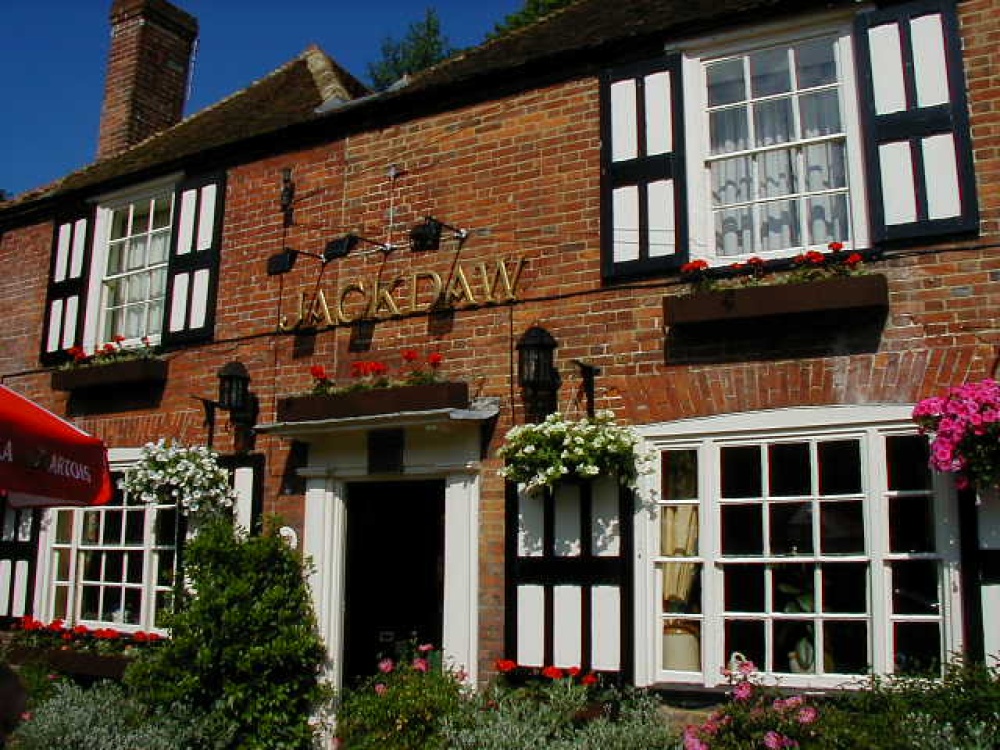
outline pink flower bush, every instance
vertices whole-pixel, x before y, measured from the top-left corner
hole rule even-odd
[[[990,378],[980,381],[950,388],[945,395],[926,398],[918,403],[912,415],[923,433],[932,435],[930,466],[939,471],[955,473],[957,486],[962,489],[973,485],[980,488],[1000,485],[1000,384]]]

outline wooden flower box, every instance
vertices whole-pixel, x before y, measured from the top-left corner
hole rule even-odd
[[[159,358],[145,357],[97,365],[91,365],[53,370],[51,377],[51,385],[54,390],[73,391],[116,387],[126,385],[163,383],[168,379],[168,360]]]
[[[277,417],[278,422],[296,422],[357,417],[406,412],[424,411],[449,408],[465,408],[469,406],[468,384],[463,382],[443,382],[439,383],[371,389],[324,395],[312,394],[282,398],[278,400]]]
[[[127,666],[131,661],[130,657],[116,654],[100,654],[78,651],[71,649],[51,649],[20,646],[9,646],[6,657],[14,665],[43,664],[55,671],[69,675],[110,679],[121,679]]]
[[[885,275],[872,275],[840,277],[801,283],[729,288],[683,296],[666,297],[664,301],[664,318],[666,326],[679,326],[820,313],[868,308],[885,310],[888,306],[888,288]]]

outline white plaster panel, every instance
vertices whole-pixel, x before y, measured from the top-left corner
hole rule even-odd
[[[581,665],[582,659],[582,591],[580,586],[553,586],[553,631],[554,635],[553,650],[553,660],[555,665],[563,668]]]

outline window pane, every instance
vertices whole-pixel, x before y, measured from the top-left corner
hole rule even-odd
[[[149,231],[152,204],[150,200],[144,200],[137,202],[134,206],[132,229],[132,234]]]
[[[812,508],[809,503],[786,503],[772,503],[769,508],[770,534],[770,552],[775,555],[796,555],[811,554],[813,550],[813,521]]]
[[[724,607],[727,612],[765,612],[765,569],[763,565],[727,565],[723,567],[724,577]]]
[[[845,148],[843,142],[829,142],[809,146],[803,149],[805,156],[805,183],[807,191],[818,191],[846,187]]]
[[[790,150],[780,150],[762,154],[758,161],[758,195],[765,198],[776,197],[790,194],[799,191],[795,174],[794,153]]]
[[[821,245],[836,241],[844,242],[850,238],[847,198],[845,194],[818,196],[807,201],[808,221],[810,236],[810,242],[814,245]]]
[[[763,554],[762,508],[758,505],[748,504],[744,505],[724,505],[721,509],[722,543],[722,554],[731,556],[758,555]]]
[[[798,201],[777,201],[764,204],[760,210],[761,223],[759,228],[760,246],[761,251],[774,251],[801,245],[799,206]]]
[[[756,664],[761,670],[765,666],[765,625],[764,621],[740,620],[727,620],[725,625],[724,648],[722,663],[728,665],[731,657],[734,653],[739,653]]]
[[[722,206],[748,201],[752,198],[751,187],[751,161],[747,156],[716,161],[711,164],[713,205]]]
[[[889,498],[889,526],[890,548],[891,552],[933,552],[935,548],[934,539],[933,501],[929,496],[915,497]]]
[[[170,227],[171,215],[172,196],[161,196],[155,199],[155,205],[152,229],[158,229],[166,228]]]
[[[125,579],[128,583],[139,584],[143,582],[143,566],[144,554],[140,551],[126,553],[125,558],[127,569]]]
[[[71,554],[69,550],[56,550],[54,557],[54,571],[56,580],[65,582],[69,580],[70,570],[70,560]]]
[[[698,517],[699,508],[695,505],[685,505],[683,506],[665,506],[661,508],[661,533],[660,554],[664,556],[681,557],[698,555],[699,522]]]
[[[931,560],[912,560],[891,562],[893,612],[897,614],[938,614],[940,610],[938,590],[938,562]]]
[[[888,469],[888,485],[890,490],[898,491],[931,489],[931,474],[928,463],[929,459],[929,447],[927,437],[919,435],[911,436],[892,436],[886,438],[886,449]]]
[[[820,542],[822,554],[859,554],[865,551],[863,506],[861,501],[839,501],[835,502],[823,502],[820,506]]]
[[[117,545],[122,543],[122,513],[118,511],[109,511],[104,514],[104,528],[102,538],[102,543],[106,545]]]
[[[868,564],[861,562],[825,564],[821,566],[822,578],[823,611],[829,613],[854,614],[864,614],[868,612]]]
[[[121,583],[124,579],[124,553],[120,552],[104,552],[105,561],[103,581],[108,582]]]
[[[791,87],[791,78],[790,74],[787,48],[763,51],[750,56],[752,92],[754,97],[764,97],[789,91]]]
[[[816,670],[814,625],[810,622],[785,620],[774,623],[774,635],[772,643],[772,662],[774,671],[796,673],[814,673]]]
[[[716,252],[721,256],[731,256],[750,253],[754,248],[752,231],[753,223],[752,214],[749,208],[726,210],[717,212],[715,216],[716,244]]]
[[[127,270],[133,270],[141,268],[146,264],[146,247],[147,241],[145,237],[138,237],[129,241],[128,245]]]
[[[754,105],[754,129],[755,133],[754,144],[758,147],[768,146],[789,142],[795,139],[794,124],[792,109],[792,102],[789,98],[765,102]]]
[[[665,451],[661,454],[662,480],[662,498],[668,500],[697,499],[699,495],[698,486],[698,466],[696,450],[678,450],[676,451]]]
[[[95,620],[99,619],[99,604],[100,588],[95,586],[83,586],[81,590],[80,617],[87,620]]]
[[[125,543],[129,545],[139,545],[143,544],[145,513],[143,510],[133,510],[126,513]]]
[[[939,675],[941,667],[941,640],[939,624],[935,622],[899,622],[894,624],[894,650],[895,672],[905,674]]]
[[[811,613],[815,611],[815,599],[814,568],[812,564],[781,564],[772,566],[772,611],[790,614]]]
[[[666,563],[660,565],[662,577],[663,595],[663,611],[670,613],[701,613],[701,565],[697,563]]]
[[[769,496],[801,496],[811,494],[810,461],[808,443],[779,443],[768,446]]]
[[[160,232],[155,234],[150,238],[149,249],[149,264],[163,263],[166,262],[169,244],[170,234],[167,232]]]
[[[796,69],[798,88],[802,89],[829,84],[836,83],[836,66],[832,41],[828,40],[820,40],[797,45],[795,49]]]
[[[710,144],[710,154],[715,155],[729,153],[736,151],[742,151],[750,147],[747,110],[743,106],[712,112],[709,116]]]
[[[840,116],[837,90],[828,90],[802,96],[799,101],[801,119],[802,135],[806,138],[818,137],[840,133],[843,129]]]
[[[157,562],[157,573],[156,586],[168,587],[173,585],[174,577],[174,555],[173,551],[163,551],[156,554]]]
[[[856,494],[861,492],[861,464],[859,443],[855,440],[821,442],[818,447],[820,490],[821,495]]]
[[[870,638],[867,623],[858,621],[828,621],[823,624],[824,640],[824,670],[831,673],[852,674],[865,674],[869,672],[871,660],[869,653]]]
[[[156,514],[154,543],[158,546],[174,546],[176,539],[176,530],[177,512],[175,508],[162,508],[157,510]]]
[[[56,511],[57,515],[56,528],[56,542],[60,544],[65,544],[70,542],[72,537],[73,519],[73,511]]]
[[[148,274],[143,273],[133,275],[130,279],[127,302],[141,302],[147,299],[149,288],[149,281]]]
[[[108,270],[108,274],[114,274],[121,273],[124,268],[124,252],[126,243],[123,239],[122,241],[113,242],[109,244],[108,253],[108,260],[107,264]]]
[[[134,625],[140,623],[141,603],[141,590],[130,588],[124,591],[123,605],[124,611],[120,614],[121,622]]]
[[[100,526],[100,511],[86,511],[84,514],[82,539],[84,543],[88,543],[93,544],[97,543]]]
[[[691,671],[701,671],[701,622],[693,620],[685,620],[672,618],[664,622],[663,633],[663,669],[668,670]]]
[[[722,485],[721,498],[741,498],[760,497],[762,493],[761,462],[761,452],[759,447],[755,446],[725,447],[720,451],[721,463],[721,481]]]
[[[123,608],[123,591],[118,588],[104,588],[101,599],[101,619],[117,623],[121,623],[125,622]]]
[[[742,59],[735,59],[712,64],[707,67],[708,99],[708,106],[713,107],[743,101],[746,97]]]
[[[102,580],[102,553],[89,551],[80,553],[78,560],[79,569],[77,574],[81,580],[91,582],[98,582]]]

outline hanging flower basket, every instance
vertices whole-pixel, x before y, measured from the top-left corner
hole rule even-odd
[[[589,480],[601,476],[615,476],[624,485],[634,489],[640,475],[649,471],[650,458],[641,450],[641,439],[631,427],[616,424],[611,411],[600,411],[595,417],[568,421],[560,413],[551,414],[541,423],[516,426],[508,431],[498,454],[507,464],[498,472],[504,479],[523,484],[528,492],[551,487],[568,480]]]
[[[467,408],[469,404],[468,384],[463,382],[441,382],[416,385],[402,385],[336,393],[299,395],[279,399],[277,409],[278,422],[295,422],[356,417],[405,412],[425,411],[449,408]]]
[[[913,412],[913,418],[921,428],[921,432],[932,435],[930,465],[937,470],[956,474],[956,484],[961,490],[973,486],[982,492],[1000,486],[1000,383],[990,378],[980,381],[950,388],[945,395],[928,398],[919,402]]]
[[[123,489],[147,503],[162,501],[176,501],[184,515],[196,515],[204,519],[210,516],[228,513],[234,504],[235,493],[229,484],[228,473],[218,464],[216,452],[202,446],[187,447],[161,439],[143,446],[139,461],[127,471],[120,484]]]

